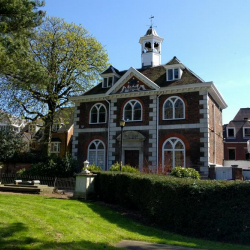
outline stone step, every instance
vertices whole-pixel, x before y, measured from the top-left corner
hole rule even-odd
[[[10,186],[0,186],[0,191],[7,192],[11,192],[26,193],[40,193],[41,189],[40,191],[40,188],[34,188],[26,187]]]
[[[4,186],[13,187],[23,187],[34,188],[38,188],[38,186],[30,185],[16,184],[4,184]]]

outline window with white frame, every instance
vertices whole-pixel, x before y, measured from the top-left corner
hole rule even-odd
[[[167,72],[167,81],[178,80],[180,77],[179,68],[174,68],[172,69],[168,69]]]
[[[124,107],[123,115],[126,122],[135,121],[141,121],[142,119],[142,106],[140,102],[136,100],[130,100],[129,103],[128,101]]]
[[[243,137],[246,138],[250,138],[250,127],[243,127]]]
[[[174,137],[172,137],[165,141],[162,148],[162,166],[169,168],[167,169],[172,169],[178,166],[185,167],[185,146],[183,142],[183,141],[178,138]]]
[[[111,77],[104,77],[103,80],[103,88],[107,88],[112,86],[113,84],[113,76],[109,76]]]
[[[51,142],[51,153],[60,153],[60,144],[62,143],[58,142]]]
[[[230,139],[230,138],[233,139],[235,138],[235,128],[233,127],[227,127],[227,138]]]
[[[100,167],[104,170],[105,168],[105,147],[104,143],[100,140],[94,140],[89,144],[88,151],[88,160],[91,165],[93,164]]]
[[[182,99],[176,96],[174,96],[169,98],[164,102],[163,107],[163,120],[167,120],[184,119],[185,117],[185,107],[184,103]]]
[[[101,123],[105,123],[106,121],[106,108],[103,104],[99,103],[96,104],[91,108],[90,113],[90,121],[88,121],[92,124]]]

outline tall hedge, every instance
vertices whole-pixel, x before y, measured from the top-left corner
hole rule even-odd
[[[97,175],[95,182],[95,191],[100,199],[107,202],[119,204],[123,206],[138,210],[154,222],[166,229],[192,236],[204,237],[208,239],[240,243],[243,244],[250,244],[250,183],[237,181],[210,181],[186,179],[180,179],[171,177],[154,175],[102,172]]]

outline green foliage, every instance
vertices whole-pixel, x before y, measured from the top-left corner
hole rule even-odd
[[[175,167],[171,172],[170,175],[176,177],[181,178],[185,178],[200,179],[200,175],[199,172],[192,168]]]
[[[23,169],[19,169],[16,173],[17,176],[20,176],[25,174],[26,170],[25,168],[21,168]]]
[[[26,145],[23,140],[21,134],[14,133],[13,131],[9,130],[3,130],[1,131],[0,132],[0,161],[2,161],[6,162],[13,158],[14,155],[21,152],[25,147]]]
[[[63,19],[55,18],[46,18],[42,25],[37,29],[36,36],[29,41],[30,48],[25,60],[19,65],[18,72],[12,72],[3,78],[0,87],[0,93],[2,93],[3,104],[7,103],[6,109],[14,109],[20,111],[23,117],[34,121],[41,117],[44,123],[44,133],[42,142],[42,153],[46,155],[50,154],[51,129],[55,116],[56,112],[69,105],[70,103],[69,97],[82,94],[95,83],[98,78],[100,73],[107,67],[108,56],[101,44],[82,27],[72,23],[66,23]]]
[[[249,198],[250,188],[250,183],[239,181],[207,181],[188,178],[174,178],[160,175],[119,173],[120,172],[99,172],[95,180],[95,189],[98,197],[102,200],[112,203],[116,203],[133,209],[138,210],[155,223],[169,230],[192,236],[216,240],[250,244],[250,202]]]
[[[139,170],[130,166],[131,165],[125,165],[123,166],[122,164],[121,172],[134,173],[140,172],[139,171]],[[120,171],[120,164],[117,162],[111,166],[109,170],[110,171]]]
[[[61,158],[53,156],[48,157],[43,159],[43,161],[37,163],[31,164],[31,165],[29,169],[25,171],[25,174],[42,176],[46,176],[55,177],[53,176],[60,177],[70,177],[74,175],[77,171],[78,167],[78,163],[77,162],[71,155],[67,154],[64,158]]]
[[[88,170],[92,172],[97,171],[102,171],[102,168],[98,166],[94,165],[96,164],[92,164],[88,166]],[[84,171],[84,168],[83,169]]]
[[[34,0],[0,0],[0,67],[0,74],[10,75],[14,72],[18,73],[19,68],[26,59],[28,46],[29,42],[29,38],[34,37],[34,28],[40,25],[45,14],[45,13],[37,8],[44,6],[44,1]],[[32,67],[32,64],[29,65]]]

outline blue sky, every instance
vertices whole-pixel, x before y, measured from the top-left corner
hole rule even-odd
[[[173,56],[177,56],[180,61],[206,81],[213,81],[221,93],[228,105],[227,109],[223,110],[223,123],[227,123],[232,120],[240,108],[250,107],[250,1],[246,0],[159,0],[155,1],[143,0],[128,0],[124,1],[118,0],[46,0],[45,10],[48,16],[55,16],[63,18],[68,22],[73,22],[86,28],[107,50],[111,64],[119,70],[127,69],[132,66],[138,69],[141,65],[141,60],[139,38],[145,34],[150,24],[150,15],[155,17],[153,21],[158,35],[164,38],[162,46],[162,64],[168,62]]]

